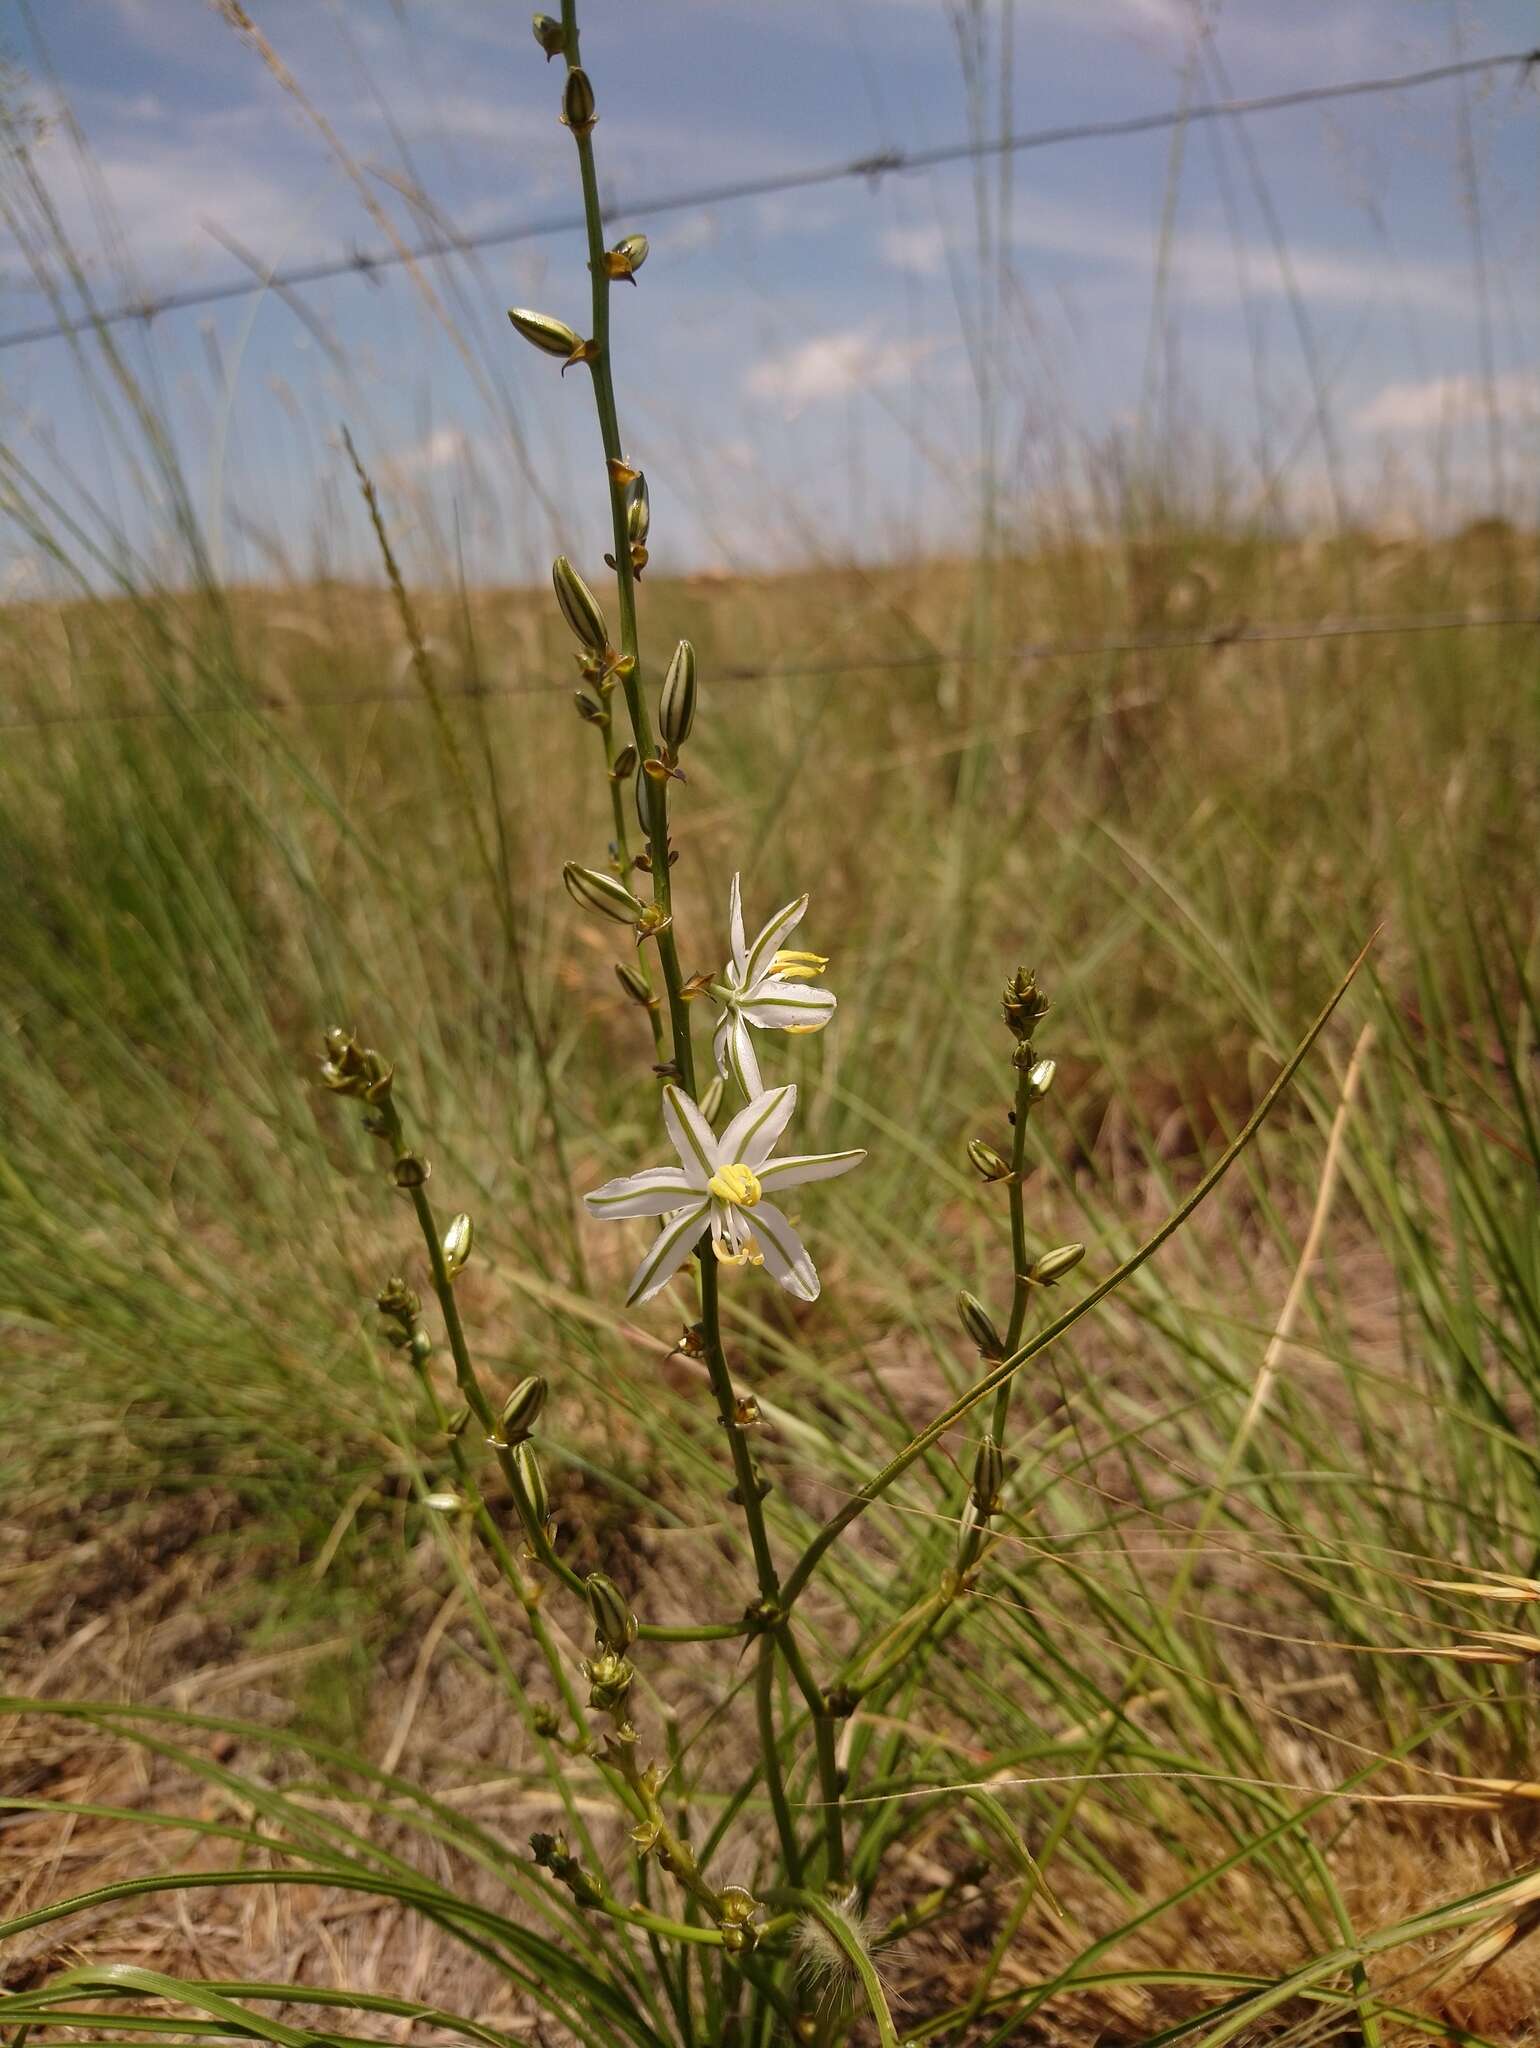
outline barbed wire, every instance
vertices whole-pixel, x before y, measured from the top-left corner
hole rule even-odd
[[[890,148],[842,162],[776,175],[641,196],[622,207],[608,202],[602,209],[605,219],[638,218],[802,191],[854,178],[877,184],[883,177],[1080,142],[1132,137],[1201,122],[1282,111],[1320,103],[1421,88],[1477,74],[1516,66],[1524,77],[1540,65],[1540,47],[1484,55],[1412,71],[1302,87],[1269,94],[1200,103],[1139,115],[1065,124],[1006,136],[913,150]],[[363,251],[210,286],[141,297],[81,316],[0,332],[0,351],[275,291],[299,289],[349,276],[369,277],[382,270],[584,229],[584,214],[575,211],[511,223],[469,235],[431,237],[409,246]]]
[[[824,679],[990,665],[1009,666],[1061,659],[1200,650],[1215,652],[1234,647],[1469,630],[1540,628],[1540,611],[1390,615],[1308,621],[1233,622],[1198,632],[1169,632],[1028,642],[988,653],[965,649],[936,649],[884,656],[868,655],[768,666],[731,666],[702,674],[702,688]],[[156,704],[97,711],[64,710],[23,717],[0,716],[0,731],[38,730],[60,726],[119,723],[257,712],[275,714],[423,701],[421,687],[413,682],[373,690],[292,696],[254,695],[208,705]],[[439,688],[439,696],[448,701],[496,700],[575,693],[576,681],[553,680],[504,684],[477,680]]]

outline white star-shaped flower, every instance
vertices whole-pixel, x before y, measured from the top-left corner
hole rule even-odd
[[[819,1278],[803,1242],[782,1211],[766,1197],[771,1193],[848,1172],[866,1156],[861,1148],[827,1155],[769,1157],[795,1109],[797,1089],[789,1085],[756,1094],[717,1139],[699,1106],[676,1085],[663,1088],[663,1122],[681,1165],[656,1167],[612,1180],[583,1198],[592,1214],[612,1219],[663,1216],[663,1226],[633,1277],[626,1303],[634,1306],[659,1292],[687,1259],[709,1225],[715,1256],[725,1264],[762,1264],[787,1292],[809,1302],[819,1295]]]
[[[809,952],[782,950],[805,913],[810,899],[805,894],[776,913],[748,947],[745,943],[739,875],[734,874],[730,895],[731,958],[709,992],[723,1009],[714,1034],[713,1049],[719,1074],[733,1078],[750,1101],[764,1091],[750,1029],[810,1032],[824,1028],[836,1008],[836,998],[828,991],[807,985],[828,966],[825,957]]]

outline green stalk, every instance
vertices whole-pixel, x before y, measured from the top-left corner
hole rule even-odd
[[[1027,1127],[1033,1102],[1028,1069],[1017,1069],[1009,1199],[1013,1270],[1012,1308],[1005,1343],[1007,1357],[1019,1347],[1031,1295],[1031,1284],[1026,1277],[1028,1263],[1022,1179],[1025,1167]],[[1008,1379],[996,1391],[991,1433],[1002,1446],[1014,1382]]]

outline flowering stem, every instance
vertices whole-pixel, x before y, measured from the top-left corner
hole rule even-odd
[[[590,369],[602,444],[607,463],[624,461],[610,358],[610,281],[604,261],[603,220],[591,134],[574,131],[580,167],[591,278],[593,356]],[[646,763],[654,754],[653,732],[641,679],[634,571],[630,554],[625,487],[611,472],[608,478],[616,580],[620,614],[620,652],[628,663],[622,681],[639,761]],[[669,1005],[673,1063],[687,1092],[696,1094],[690,1024],[676,942],[670,925],[665,924],[656,939]],[[666,919],[671,916],[666,784],[645,777],[653,903]],[[576,0],[562,0],[565,61],[570,72],[580,64]]]
[[[1031,1297],[1031,1284],[1026,1276],[1028,1264],[1022,1178],[1025,1166],[1027,1129],[1033,1097],[1028,1069],[1017,1069],[1009,1198],[1013,1272],[1013,1293],[1011,1314],[1005,1341],[1005,1354],[1010,1355],[1019,1345]],[[996,1392],[991,1430],[997,1442],[1003,1442],[1014,1383],[1007,1378]]]

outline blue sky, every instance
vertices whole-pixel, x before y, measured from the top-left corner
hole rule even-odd
[[[980,478],[980,379],[996,397],[998,467],[1028,521],[1106,468],[1107,448],[1157,445],[1174,422],[1198,494],[1210,445],[1223,445],[1235,503],[1254,504],[1279,475],[1295,510],[1324,519],[1333,503],[1317,399],[1324,396],[1337,481],[1356,511],[1381,523],[1481,509],[1492,493],[1492,411],[1511,507],[1533,517],[1540,383],[1540,92],[1511,69],[1471,81],[1168,134],[1055,148],[1015,158],[1007,193],[989,170],[983,248],[974,176],[966,166],[672,213],[654,223],[625,211],[626,196],[772,175],[881,150],[945,144],[971,132],[960,20],[982,38],[987,128],[1028,129],[1415,67],[1536,42],[1532,0],[1210,0],[988,0],[586,0],[584,53],[600,98],[596,146],[617,226],[652,232],[652,260],[618,308],[616,361],[628,446],[649,472],[659,560],[697,568],[963,545]],[[31,156],[102,300],[224,281],[251,259],[277,266],[383,245],[382,213],[409,240],[445,219],[466,233],[568,210],[576,200],[574,151],[555,119],[559,81],[507,0],[250,0],[253,16],[336,139],[332,143],[208,0],[2,0],[9,102],[42,125]],[[414,568],[518,579],[538,573],[555,545],[597,546],[592,414],[584,384],[514,338],[503,308],[532,303],[581,325],[587,285],[579,239],[567,233],[376,281],[349,277],[305,293],[305,318],[274,295],[123,331],[124,352],[168,418],[217,561],[237,576],[358,568],[364,539],[335,440],[345,419],[382,479]],[[36,473],[150,554],[163,508],[99,383],[57,342],[0,353],[3,436]],[[0,328],[48,315],[14,235],[0,234]],[[37,572],[31,549],[12,536],[3,561],[13,589]],[[2,175],[25,212],[14,158]]]

